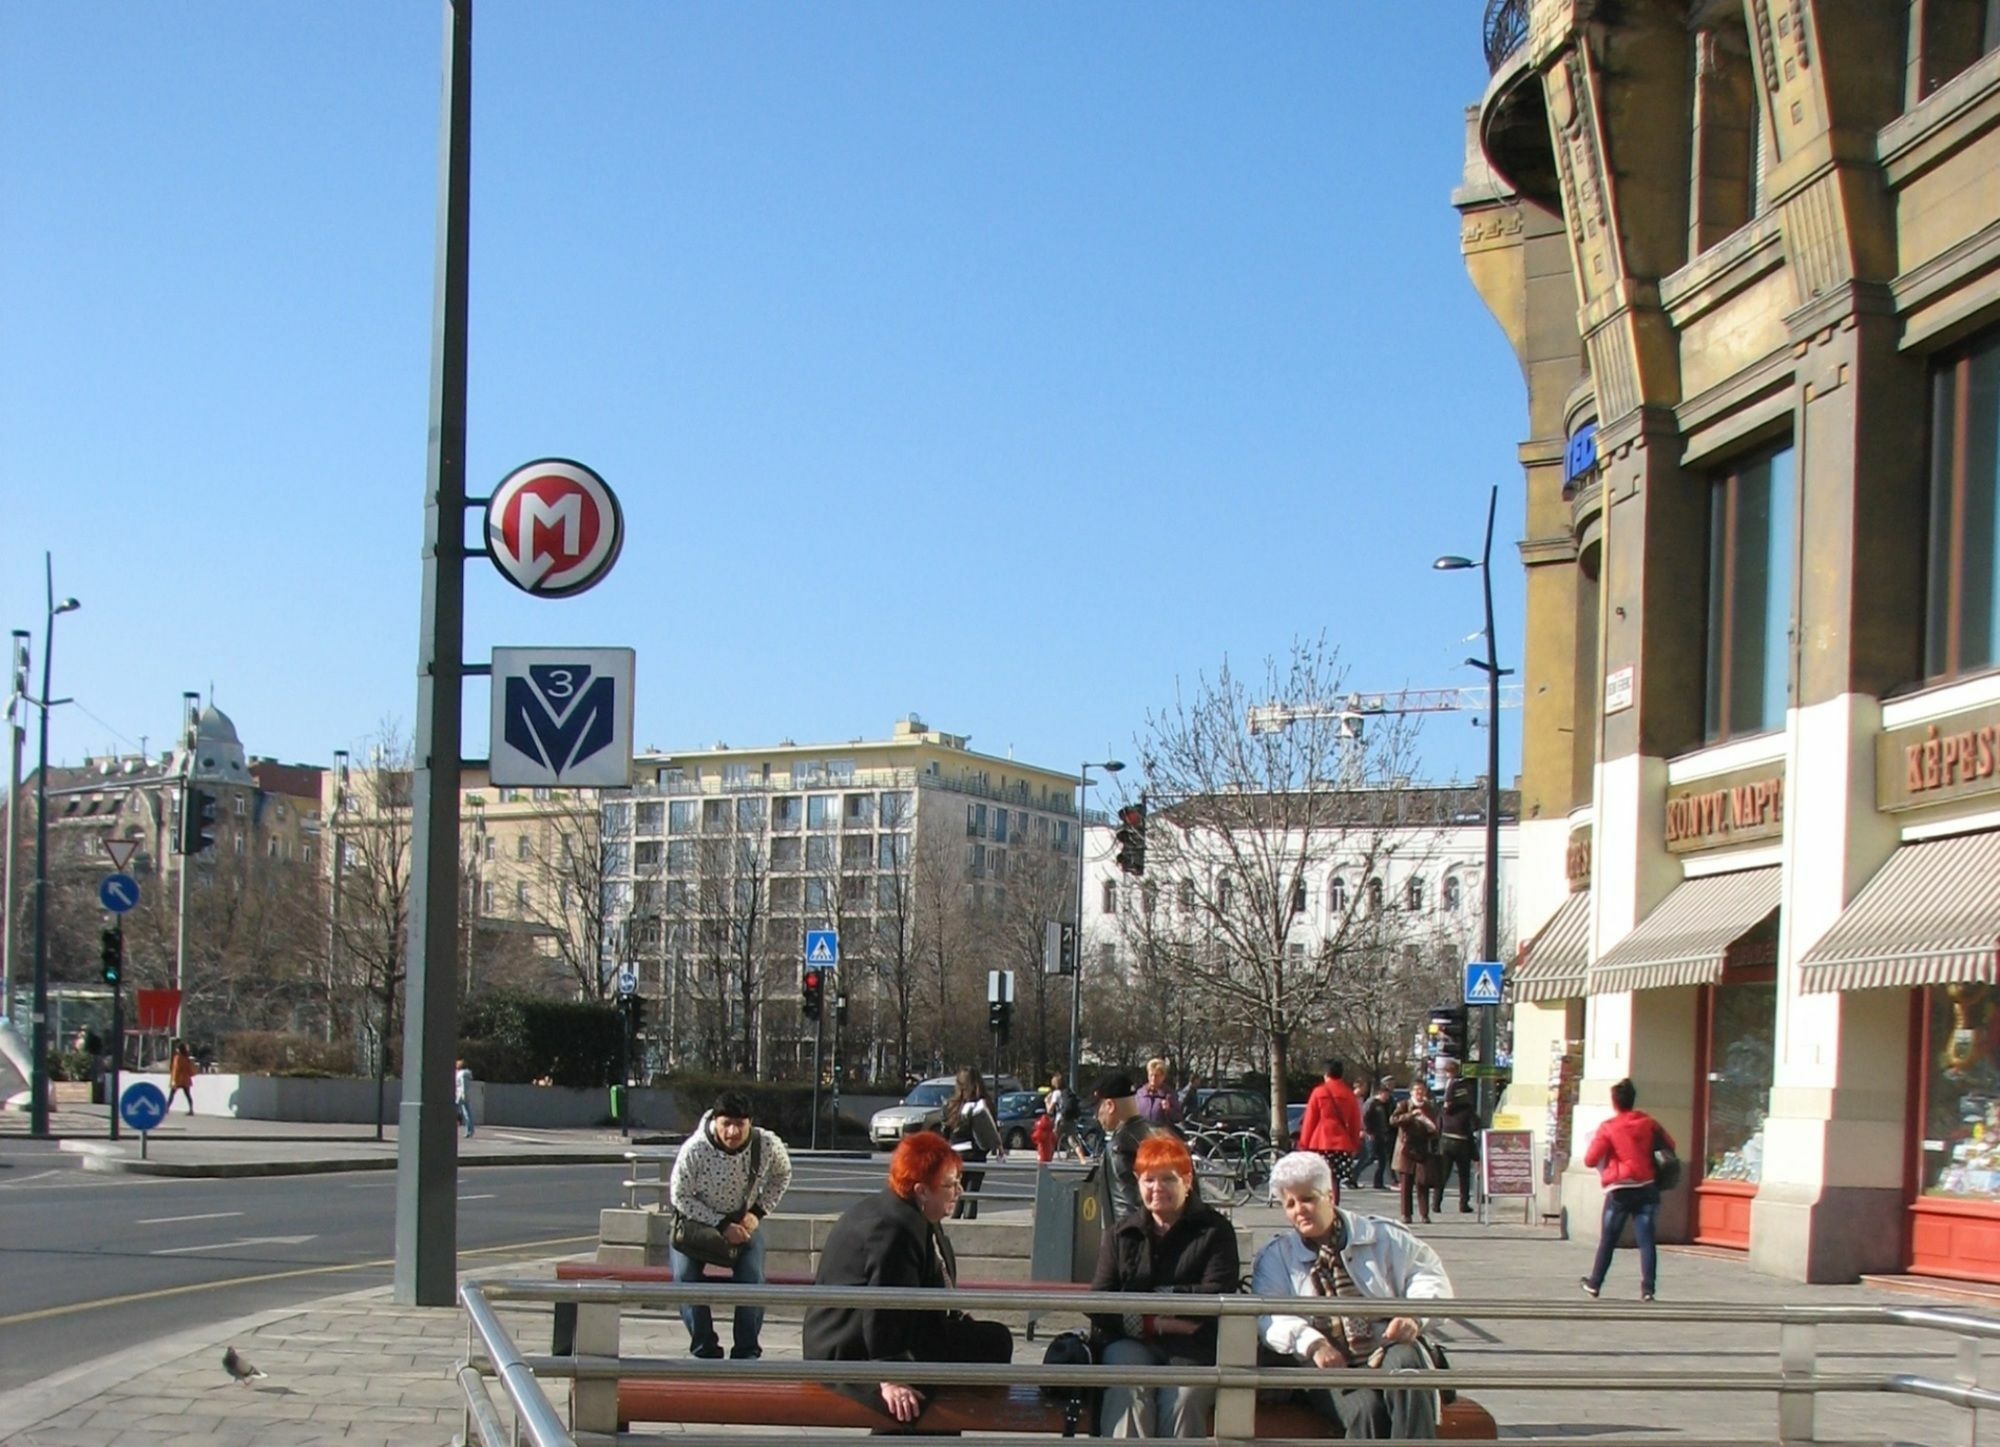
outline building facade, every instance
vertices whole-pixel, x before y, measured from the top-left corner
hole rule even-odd
[[[1575,1226],[1596,1230],[1598,1187],[1578,1156],[1621,1076],[1679,1139],[1692,1169],[1661,1215],[1663,1236],[1742,1250],[1757,1270],[1813,1282],[1895,1270],[2000,1280],[2000,476],[2000,8],[1984,0],[1493,1],[1486,16],[1491,85],[1470,115],[1467,172],[1456,197],[1467,269],[1517,352],[1528,386],[1526,572],[1529,611],[1521,898],[1528,939],[1517,979],[1517,1074],[1507,1111],[1544,1131]],[[1532,1053],[1551,1063],[1544,1080],[1521,1070]]]

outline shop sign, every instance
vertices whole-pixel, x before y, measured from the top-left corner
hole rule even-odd
[[[1603,713],[1608,716],[1627,710],[1632,706],[1634,699],[1635,668],[1628,665],[1605,675]]]
[[[1877,745],[1877,805],[1888,813],[2000,792],[2000,703],[1958,713],[1942,719],[1881,733]]]
[[[1565,863],[1568,892],[1575,893],[1590,889],[1593,858],[1593,826],[1585,825],[1570,831]]]
[[[1769,766],[1760,767],[1670,787],[1667,792],[1665,842],[1669,852],[1680,853],[1739,845],[1781,836],[1785,774],[1764,772]]]
[[[1532,1130],[1490,1130],[1481,1131],[1481,1164],[1484,1194],[1489,1198],[1516,1197],[1531,1197],[1535,1194],[1534,1141]]]

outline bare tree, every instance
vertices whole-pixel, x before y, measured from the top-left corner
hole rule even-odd
[[[993,932],[1001,957],[1001,968],[1013,968],[1022,998],[1017,1002],[1016,1039],[1026,1033],[1032,1080],[1046,1081],[1049,1071],[1051,1014],[1058,1031],[1065,1027],[1069,1001],[1067,977],[1048,975],[1044,968],[1044,952],[1049,924],[1067,919],[1073,912],[1074,882],[1067,857],[1031,848],[1018,848],[1010,852],[1004,900],[993,912]]]
[[[397,1032],[397,1014],[407,966],[412,828],[411,803],[413,748],[392,727],[384,725],[368,768],[338,785],[331,846],[341,852],[331,934],[337,961],[347,969],[347,980],[361,1004],[365,1027],[372,1036],[377,1088],[377,1139],[382,1138],[386,1116],[385,1081]]]
[[[1149,715],[1138,745],[1152,805],[1145,874],[1178,913],[1179,944],[1163,960],[1220,1008],[1251,1023],[1265,1043],[1274,1139],[1285,1136],[1286,1081],[1294,1036],[1324,1019],[1342,984],[1324,961],[1339,956],[1364,917],[1365,890],[1353,892],[1338,913],[1328,912],[1321,941],[1301,939],[1308,890],[1337,859],[1372,879],[1399,823],[1400,783],[1409,771],[1415,728],[1392,716],[1364,739],[1345,728],[1322,707],[1345,692],[1336,653],[1324,640],[1295,642],[1285,658],[1267,660],[1254,681],[1241,678],[1227,661],[1161,712]],[[1288,728],[1252,731],[1249,710],[1274,703],[1296,720]]]
[[[623,851],[631,847],[623,832],[607,840],[599,797],[595,791],[565,791],[554,795],[538,826],[527,834],[526,856],[512,865],[519,903],[516,911],[579,998],[602,1002],[612,995],[615,975],[605,967],[627,942],[613,937],[607,920],[626,917],[628,910],[613,910],[614,892],[626,871]]]
[[[894,841],[888,845],[877,876],[872,959],[875,980],[893,1016],[895,1068],[900,1081],[912,1075],[912,1026],[919,999],[922,965],[919,942],[916,855],[910,832],[900,832],[886,837]],[[906,830],[911,821],[905,817],[897,822]]]

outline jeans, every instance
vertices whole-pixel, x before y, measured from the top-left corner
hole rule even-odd
[[[1386,1189],[1385,1175],[1389,1170],[1394,1150],[1394,1137],[1373,1138],[1374,1155],[1373,1159],[1374,1175],[1373,1185],[1377,1189]]]
[[[475,1127],[469,1100],[458,1100],[455,1104],[457,1118],[463,1127],[466,1137],[472,1137],[475,1133]]]
[[[1101,1435],[1108,1437],[1207,1437],[1215,1396],[1214,1388],[1176,1386],[1160,1387],[1117,1385],[1104,1388],[1100,1413]],[[1145,1341],[1120,1337],[1103,1348],[1103,1364],[1149,1366],[1170,1364],[1165,1352]]]
[[[755,1232],[740,1250],[732,1268],[712,1267],[669,1247],[670,1262],[676,1283],[709,1279],[728,1280],[738,1284],[761,1284],[764,1280],[764,1245],[761,1230]],[[723,1355],[709,1305],[684,1305],[679,1314],[690,1335],[691,1354],[698,1357],[719,1357]],[[728,1355],[738,1359],[754,1359],[761,1356],[760,1335],[765,1313],[762,1307],[736,1306],[733,1313],[732,1348]]]
[[[1650,1183],[1643,1186],[1630,1186],[1605,1192],[1601,1239],[1589,1280],[1593,1288],[1601,1288],[1628,1220],[1633,1224],[1640,1259],[1641,1293],[1650,1296],[1655,1292],[1657,1277],[1656,1218],[1661,1199],[1657,1186]]]

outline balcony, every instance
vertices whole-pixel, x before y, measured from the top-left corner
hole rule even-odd
[[[1484,23],[1484,46],[1492,77],[1480,107],[1479,128],[1480,144],[1489,166],[1502,182],[1522,197],[1557,216],[1562,214],[1560,188],[1541,75],[1530,65],[1527,43],[1530,0],[1489,0]]]
[[[1490,73],[1497,73],[1515,53],[1524,47],[1528,37],[1531,0],[1489,0],[1483,26],[1484,49]]]

